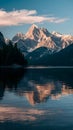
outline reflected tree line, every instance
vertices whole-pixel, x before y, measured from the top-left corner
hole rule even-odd
[[[5,68],[2,69],[1,67],[0,72],[0,98],[1,100],[4,95],[4,93],[7,87],[9,91],[12,91],[13,87],[15,90],[17,87],[17,85],[24,75],[26,71],[23,69],[22,68],[18,69],[10,69],[12,68],[8,69],[10,68],[6,69],[7,68],[3,69]]]
[[[2,99],[6,90],[9,91],[13,92],[14,93],[19,96],[26,96],[27,98],[30,103],[30,104],[34,104],[47,101],[50,97],[55,98],[55,99],[65,93],[66,94],[73,94],[73,69],[31,69],[27,70],[21,69],[10,69],[6,70],[8,69],[2,70],[1,68],[0,73],[0,99]]]

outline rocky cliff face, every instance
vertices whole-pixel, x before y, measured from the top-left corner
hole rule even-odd
[[[0,32],[0,48],[2,48],[5,44],[5,42],[3,34]]]

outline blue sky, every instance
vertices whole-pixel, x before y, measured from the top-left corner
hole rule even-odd
[[[20,32],[25,33],[32,24],[34,23],[40,27],[44,27],[48,29],[48,31],[56,31],[65,34],[72,34],[73,36],[73,0],[0,0],[0,30],[4,35],[4,36],[8,38],[12,38],[17,32]]]

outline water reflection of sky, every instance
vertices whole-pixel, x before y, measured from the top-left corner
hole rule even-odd
[[[67,77],[67,74],[59,77],[57,74],[53,76],[48,73],[50,72],[44,71],[45,72],[39,71],[28,71],[19,81],[19,78],[16,79],[18,80],[13,80],[12,83],[10,78],[9,80],[9,78],[5,80],[3,79],[0,80],[0,122],[2,123],[11,121],[12,122],[20,122],[25,125],[29,124],[35,126],[72,126],[73,122],[73,84],[72,75]]]

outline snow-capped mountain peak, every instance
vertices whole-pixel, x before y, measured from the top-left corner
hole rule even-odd
[[[25,35],[26,38],[33,39],[38,43],[38,41],[40,41],[44,38],[45,40],[48,36],[52,35],[48,32],[48,30],[44,28],[39,28],[37,25],[33,24]]]
[[[28,47],[27,48],[27,50],[33,50],[39,47],[47,47],[47,48],[52,50],[59,51],[64,48],[73,43],[73,36],[69,35],[64,35],[60,33],[54,31],[51,33],[45,28],[41,28],[34,24],[29,28],[29,29],[26,34],[18,33],[16,34],[12,40],[13,42],[17,41],[15,42],[20,42],[21,45],[23,40],[24,46]]]
[[[62,34],[58,32],[54,31],[53,30],[52,34],[58,37],[62,37]]]
[[[32,29],[37,28],[39,27],[35,24],[34,24],[29,28],[34,28]]]
[[[25,38],[25,34],[24,34],[20,32],[18,32],[12,39],[13,42],[17,42],[18,40],[23,39]]]
[[[39,29],[37,25],[33,24],[29,29],[27,33],[25,35],[26,38],[37,40],[38,38],[39,33]]]

